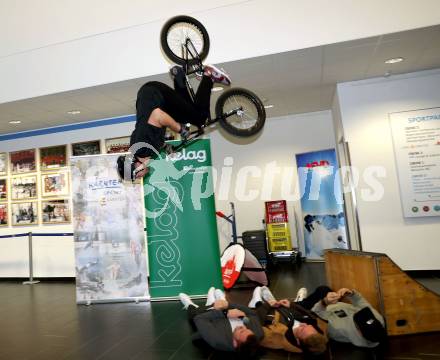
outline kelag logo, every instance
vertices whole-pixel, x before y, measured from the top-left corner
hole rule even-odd
[[[205,150],[197,150],[199,151],[192,150],[188,151],[184,148],[181,152],[177,152],[166,156],[166,160],[174,162],[182,160],[197,160],[197,162],[201,163],[206,161],[207,155]]]

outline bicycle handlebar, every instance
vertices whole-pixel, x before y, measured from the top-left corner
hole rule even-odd
[[[220,211],[216,211],[216,215],[223,218],[227,218],[227,217],[224,213]]]

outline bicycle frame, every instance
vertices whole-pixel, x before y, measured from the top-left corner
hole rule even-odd
[[[182,56],[185,62],[183,66],[185,74],[185,82],[192,100],[194,103],[195,99],[195,93],[193,88],[189,80],[189,75],[196,74],[203,74],[203,64],[199,54],[196,49],[190,38],[187,38],[184,44],[182,44]],[[190,133],[189,137],[184,140],[177,146],[172,146],[173,151],[177,151],[184,147],[195,140],[199,137],[204,134],[204,129],[208,126],[214,124],[222,118],[226,118],[235,114],[239,114],[244,109],[240,107],[223,114],[219,117],[212,119],[209,113],[206,123],[197,130]]]
[[[190,38],[187,38],[185,42],[182,46],[182,51],[185,62],[184,66],[185,76],[185,81],[192,99],[194,102],[195,98],[195,93],[193,88],[189,80],[189,75],[196,74],[203,74],[203,64],[198,52],[195,47]],[[241,106],[240,108],[235,109],[221,115],[225,118],[238,113],[243,110]],[[210,125],[218,121],[221,117],[217,117],[213,119],[209,116],[204,128],[206,125]]]

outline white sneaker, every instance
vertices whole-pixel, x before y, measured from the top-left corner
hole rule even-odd
[[[190,305],[197,307],[199,306],[195,304],[194,304],[188,295],[184,293],[179,293],[179,298],[184,307],[185,311]]]
[[[268,287],[264,286],[261,289],[261,295],[264,301],[268,302],[272,300],[276,300],[275,298]]]
[[[219,289],[215,289],[214,296],[215,296],[215,300],[226,300],[225,295],[223,291]]]
[[[208,76],[210,76],[213,81],[219,83],[221,83],[225,85],[230,85],[231,83],[231,79],[227,73],[222,69],[217,68],[213,65],[206,65],[204,68],[204,73]]]
[[[261,287],[256,287],[253,292],[252,298],[251,299],[248,305],[249,308],[255,308],[257,303],[261,301],[262,301],[261,292]]]
[[[295,302],[299,302],[303,300],[307,297],[308,293],[307,288],[303,287],[298,290],[295,300],[293,301]]]
[[[214,287],[210,287],[207,294],[206,306],[211,306],[215,301],[216,300],[215,295],[215,289]]]

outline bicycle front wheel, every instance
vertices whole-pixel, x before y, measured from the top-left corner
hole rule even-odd
[[[187,61],[190,65],[204,60],[207,56],[209,51],[210,43],[209,37],[206,29],[199,21],[189,16],[183,15],[179,15],[167,21],[162,28],[160,38],[162,48],[167,57],[172,61],[178,64],[182,65]]]
[[[266,118],[265,110],[263,104],[256,94],[246,89],[240,88],[233,88],[223,93],[219,98],[216,104],[216,115],[219,120],[221,126],[229,133],[235,136],[242,137],[248,137],[256,134],[263,128]]]

